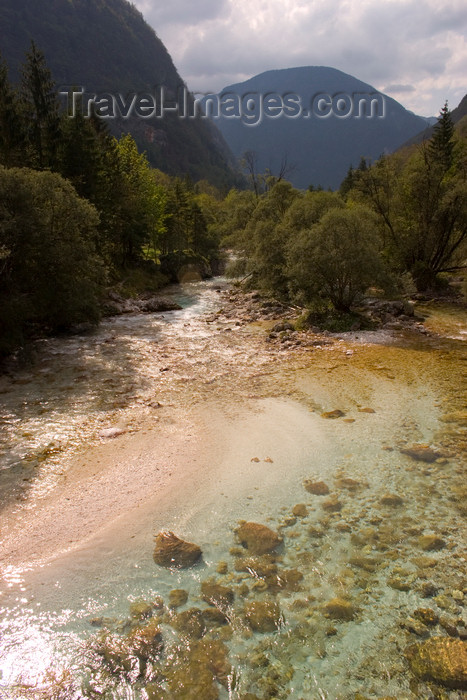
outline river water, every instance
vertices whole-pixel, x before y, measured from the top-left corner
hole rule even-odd
[[[6,374],[0,381],[2,440],[1,451],[2,547],[0,698],[72,698],[258,699],[459,698],[463,691],[433,688],[413,677],[405,655],[406,648],[431,636],[462,635],[466,624],[465,513],[467,330],[465,314],[453,308],[424,310],[432,335],[347,335],[288,350],[267,342],[264,323],[249,324],[222,314],[228,295],[222,281],[193,283],[168,291],[184,308],[172,313],[123,316],[105,320],[95,333],[40,341],[31,368]],[[153,534],[166,529],[202,547],[202,562],[187,570],[162,569],[152,560]],[[240,520],[264,523],[284,539],[276,552],[241,570],[246,553],[234,532]],[[208,579],[229,588],[234,598],[223,619],[212,622],[200,586]],[[157,620],[165,648],[148,657],[135,649],[132,634]],[[401,451],[418,444],[436,451],[434,462],[421,461]],[[329,493],[320,496],[304,489],[304,481],[324,482]],[[264,631],[251,623],[252,604],[262,604]],[[169,607],[173,590],[184,591],[179,607]],[[340,410],[339,418],[325,419],[323,413]],[[138,615],[151,615],[152,622],[136,620]]]

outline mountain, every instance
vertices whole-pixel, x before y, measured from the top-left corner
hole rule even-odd
[[[18,81],[21,66],[32,39],[44,54],[58,86],[84,86],[87,92],[120,94],[154,92],[154,87],[162,85],[174,96],[183,83],[164,45],[134,6],[125,0],[0,0],[0,52],[9,67],[11,80]],[[137,117],[108,120],[112,130],[116,135],[130,131],[140,147],[146,150],[151,164],[170,174],[183,175],[187,173],[195,180],[206,178],[215,184],[229,186],[236,182],[231,167],[235,162],[218,130],[205,119],[181,119],[177,115],[165,113],[163,118],[143,119]]]
[[[269,168],[272,174],[277,174],[286,162],[289,169],[286,176],[296,187],[305,188],[309,185],[338,188],[350,166],[357,167],[362,156],[373,161],[386,152],[392,152],[409,138],[426,127],[426,120],[410,112],[393,99],[380,93],[371,86],[350,75],[329,67],[312,66],[268,71],[243,82],[225,87],[217,97],[217,111],[210,114],[235,156],[239,158],[247,151],[254,152],[257,167],[259,173]],[[266,108],[264,116],[255,124],[256,107],[261,99]],[[372,117],[369,108],[370,99],[374,100],[374,111]],[[299,113],[299,103],[304,111]],[[358,117],[360,102],[362,111]],[[319,95],[327,96],[320,100]]]
[[[439,120],[435,119],[433,124],[426,128],[425,129],[406,141],[401,147],[405,147],[421,143],[426,140],[428,140],[432,137],[434,130],[434,126]],[[458,124],[463,118],[467,116],[467,95],[465,95],[459,104],[451,113],[451,118],[454,124]]]

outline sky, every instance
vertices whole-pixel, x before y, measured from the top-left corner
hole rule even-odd
[[[319,65],[333,67],[350,74],[399,101],[408,109],[422,116],[437,116],[446,98],[452,110],[467,92],[467,0],[168,0],[132,0],[167,48],[182,78],[193,92],[216,92],[231,84],[242,81],[267,70],[302,66]]]

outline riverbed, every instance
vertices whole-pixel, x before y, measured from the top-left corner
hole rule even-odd
[[[466,626],[465,515],[467,324],[463,309],[427,310],[429,334],[342,334],[295,345],[267,343],[269,322],[252,322],[222,311],[230,303],[228,287],[221,280],[184,285],[168,292],[184,308],[162,314],[137,314],[106,319],[96,331],[79,336],[41,340],[30,368],[10,373],[0,380],[2,406],[1,639],[0,698],[242,698],[341,699],[430,697],[433,688],[412,673],[405,650],[431,637],[460,638]],[[267,562],[272,577],[238,563],[246,554],[234,532],[240,520],[266,524],[284,540]],[[202,548],[202,562],[187,570],[163,569],[153,562],[154,534],[167,529]],[[234,600],[224,618],[194,631],[179,630],[182,617],[198,619],[209,606],[201,595],[200,584],[208,579],[231,590]],[[164,647],[155,658],[126,663],[122,649],[135,627],[147,625],[147,615],[157,622]],[[253,602],[279,613],[272,630],[253,629],[245,612]],[[226,672],[214,674],[204,658],[216,652]],[[169,605],[172,591],[185,591],[186,601],[175,607]],[[414,457],[411,447],[434,453],[431,462]],[[322,495],[305,490],[306,482],[325,484]],[[440,697],[459,698],[461,691],[440,687]],[[129,610],[134,602],[143,604],[143,620]],[[418,611],[429,609],[433,612],[430,625]]]

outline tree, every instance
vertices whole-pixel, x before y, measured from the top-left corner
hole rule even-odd
[[[4,61],[0,59],[0,163],[7,167],[11,167],[24,165],[27,157],[26,144],[26,127],[22,108],[18,93],[9,82],[7,66]]]
[[[300,300],[308,303],[318,298],[329,300],[338,312],[348,312],[351,307],[370,285],[379,283],[383,278],[383,265],[378,251],[377,218],[367,207],[355,206],[347,209],[333,208],[323,215],[319,223],[301,232],[299,236],[290,240],[287,253],[288,264],[287,269],[291,290]]]
[[[428,145],[428,153],[432,160],[439,163],[445,171],[449,170],[453,163],[454,147],[454,124],[453,124],[447,101],[446,101],[441,110],[437,124],[435,125],[433,135]]]
[[[0,166],[0,324],[2,329],[0,345],[3,351],[26,335],[32,324],[51,330],[63,329],[83,321],[97,322],[99,315],[99,303],[100,289],[105,277],[103,265],[96,253],[94,243],[99,216],[93,206],[78,196],[72,186],[59,175],[51,172],[39,172],[27,169],[6,169]]]
[[[28,137],[31,149],[30,165],[39,169],[55,168],[57,164],[56,156],[60,132],[60,124],[59,103],[55,85],[43,53],[39,51],[34,42],[31,42],[31,47],[26,56],[26,61],[22,69],[21,93],[23,102],[26,122],[29,126]]]
[[[166,227],[166,195],[163,187],[157,183],[156,179],[144,153],[140,154],[132,136],[128,134],[115,141],[120,190],[120,201],[118,205],[115,233],[115,239],[119,256],[119,263],[123,267],[133,264],[141,258],[143,249],[151,248],[151,255],[155,257]]]

